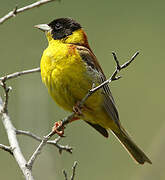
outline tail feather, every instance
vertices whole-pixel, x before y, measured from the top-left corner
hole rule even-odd
[[[143,151],[132,141],[128,134],[124,129],[124,128],[121,127],[119,132],[112,131],[113,133],[118,139],[128,152],[133,159],[135,159],[136,162],[140,164],[144,164],[146,162],[150,163],[151,164],[152,164],[151,160],[147,157]]]

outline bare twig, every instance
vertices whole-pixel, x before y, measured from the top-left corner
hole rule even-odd
[[[140,52],[137,52],[133,55],[131,59],[122,65],[120,67],[119,62],[117,58],[116,53],[112,52],[112,54],[116,63],[116,69],[111,76],[111,77],[98,86],[90,90],[91,93],[93,93],[97,91],[97,90],[101,88],[105,85],[112,82],[112,81],[119,80],[117,79],[121,78],[121,76],[117,77],[116,76],[118,72],[125,68],[130,64],[131,64],[132,61],[136,58],[139,53]]]
[[[20,168],[26,179],[27,180],[33,180],[33,176],[32,175],[31,170],[28,169],[25,165],[26,165],[26,161],[22,153],[18,142],[16,137],[15,128],[11,122],[10,118],[7,112],[7,110],[8,109],[4,110],[4,104],[0,96],[0,110],[3,124],[6,130],[6,132],[8,136],[9,143],[12,150],[13,155],[17,162]],[[6,97],[8,97],[8,91],[5,91]],[[6,105],[5,109],[6,108],[7,108],[7,104]]]
[[[35,151],[30,158],[26,166],[30,169],[32,169],[32,167],[36,159],[41,152],[42,148],[46,145],[48,140],[55,134],[57,133],[55,131],[51,131],[48,135],[44,136],[44,137],[39,145]],[[64,127],[64,125],[68,124],[70,121],[75,115],[74,111],[73,113],[70,113],[72,114],[64,118],[61,122],[62,122],[61,125],[62,126],[59,126],[57,130],[61,130],[62,127]]]
[[[75,171],[78,163],[76,162],[78,161],[75,161],[72,168],[72,174],[70,180],[74,180],[75,175]]]
[[[5,82],[7,80],[19,77],[20,76],[32,73],[36,72],[40,72],[40,68],[39,67],[32,69],[28,70],[24,70],[24,71],[17,72],[4,76],[0,78],[0,81]]]
[[[65,170],[63,170],[63,175],[64,173],[65,180],[68,180],[67,174]]]
[[[59,152],[61,155],[62,151],[66,151],[67,152],[72,153],[72,147],[71,147],[67,145],[64,146],[57,143],[60,141],[61,137],[60,136],[58,137],[54,140],[51,140],[47,141],[47,145],[48,144],[55,146],[59,149]],[[16,130],[16,134],[19,135],[25,135],[31,137],[36,140],[40,142],[43,140],[38,136],[28,131],[18,130]]]
[[[45,4],[56,0],[40,0],[34,3],[18,9],[17,6],[11,11],[7,14],[1,18],[0,19],[0,24],[4,23],[4,22],[13,17],[14,17],[18,14],[31,9],[37,7],[38,7]]]
[[[5,95],[5,99],[3,103],[1,96],[0,99],[0,116],[1,114],[3,124],[6,130],[6,132],[8,136],[9,143],[12,150],[13,155],[17,162],[22,172],[27,180],[33,180],[33,177],[31,171],[24,165],[26,165],[26,161],[22,153],[18,142],[17,139],[15,131],[15,128],[12,123],[8,114],[8,107],[7,109],[8,104],[9,92],[11,88],[7,87],[6,83],[6,79],[1,79],[0,85],[3,87]]]
[[[33,69],[28,70],[24,70],[24,71],[17,72],[7,75],[6,75],[2,77],[0,77],[0,84],[3,88],[5,93],[4,97],[5,95],[5,100],[3,106],[4,107],[0,110],[7,113],[7,107],[9,95],[9,91],[13,88],[9,87],[6,86],[6,81],[10,79],[16,78],[20,76],[36,72],[40,72],[40,68],[38,67]]]
[[[76,162],[78,161],[75,161],[72,167],[72,176],[71,174],[70,180],[74,180],[75,176],[75,171],[78,163]],[[63,175],[64,173],[65,180],[68,180],[67,172],[64,170],[63,171]]]
[[[111,77],[96,87],[92,87],[92,89],[88,91],[88,93],[86,95],[79,104],[79,108],[82,108],[83,105],[88,98],[94,93],[105,85],[111,83],[113,81],[117,80],[121,78],[121,76],[116,77],[117,73],[128,66],[137,56],[140,53],[138,52],[137,52],[133,55],[131,59],[122,65],[120,67],[120,65],[115,52],[112,52],[112,54],[116,63],[116,69],[111,76]]]
[[[1,149],[8,152],[12,155],[13,155],[13,151],[11,147],[9,146],[5,146],[7,145],[0,144],[0,149]]]
[[[27,164],[26,165],[27,168],[31,170],[34,162],[38,156],[41,152],[42,148],[46,145],[47,141],[56,133],[52,131],[47,135],[45,136],[44,137],[39,145],[35,151],[30,158]]]

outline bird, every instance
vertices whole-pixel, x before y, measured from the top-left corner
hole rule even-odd
[[[96,86],[102,83],[107,79],[95,55],[89,45],[87,36],[85,32],[80,23],[69,17],[55,19],[47,24],[39,24],[34,27],[44,31],[48,41],[48,47],[44,51],[42,55],[40,64],[41,72],[41,77],[43,82],[46,86],[50,95],[57,104],[67,111],[73,112],[76,108],[83,98],[94,85]],[[83,120],[92,127],[105,137],[109,137],[109,132],[112,132],[134,160],[139,164],[144,164],[145,162],[152,164],[151,160],[147,157],[143,151],[134,143],[130,136],[123,127],[120,122],[117,108],[109,86],[107,84],[90,96],[85,102],[82,108],[74,120],[81,119]]]

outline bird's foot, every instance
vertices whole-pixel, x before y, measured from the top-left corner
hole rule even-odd
[[[59,122],[55,122],[54,127],[53,125],[52,131],[59,135],[60,137],[64,137],[64,126],[62,125],[62,121],[57,121]]]

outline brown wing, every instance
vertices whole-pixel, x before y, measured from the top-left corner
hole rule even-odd
[[[95,55],[88,49],[82,46],[77,46],[77,49],[81,57],[84,61],[90,68],[91,69],[95,72],[97,72],[97,76],[99,73],[99,78],[101,83],[105,81],[106,79],[106,78],[97,60]],[[103,87],[104,99],[104,106],[107,112],[111,118],[111,119],[115,121],[116,124],[120,127],[119,117],[112,94],[108,85],[104,85]]]
[[[84,121],[87,123],[100,133],[105,137],[109,137],[107,136],[109,135],[106,129],[101,126],[100,125],[91,123],[87,121]]]

